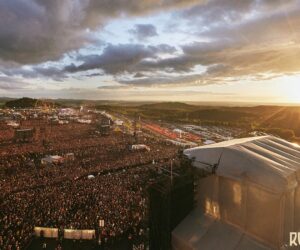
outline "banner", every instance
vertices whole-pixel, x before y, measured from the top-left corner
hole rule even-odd
[[[73,239],[77,240],[81,239],[88,240],[95,238],[95,230],[81,230],[65,229],[64,232],[64,238],[67,239]]]
[[[39,227],[35,227],[34,230],[36,236],[40,237],[43,235],[46,238],[58,238],[58,229],[56,228],[51,228]],[[41,234],[42,231],[42,235]]]

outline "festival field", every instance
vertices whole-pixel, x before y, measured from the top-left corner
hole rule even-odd
[[[93,249],[88,247],[80,247],[83,243],[75,243],[80,248],[72,248],[72,241],[62,241],[60,237],[65,229],[80,230],[94,230],[93,238],[86,244],[101,247],[111,247],[119,242],[132,242],[136,244],[147,244],[148,231],[147,214],[147,188],[152,179],[153,171],[156,167],[170,164],[167,160],[176,156],[178,148],[158,138],[145,134],[139,136],[138,140],[132,135],[121,132],[112,131],[107,135],[101,135],[97,129],[97,115],[92,115],[92,121],[89,125],[71,121],[67,124],[55,124],[45,119],[33,119],[29,117],[21,122],[20,128],[33,128],[34,134],[29,142],[15,142],[15,129],[3,122],[1,124],[0,159],[0,187],[1,191],[0,220],[1,224],[0,233],[0,243],[1,249],[39,249],[42,238],[35,238],[34,227],[44,227],[46,233],[48,229],[58,229],[58,236],[54,239],[49,241],[47,249],[60,249],[62,243],[65,249]],[[151,150],[132,150],[129,146],[138,143],[145,145]],[[104,220],[104,225],[99,226],[99,220]]]

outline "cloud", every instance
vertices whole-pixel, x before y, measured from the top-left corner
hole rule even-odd
[[[286,74],[295,74],[300,72],[300,46],[300,31],[299,0],[205,0],[201,1],[191,0],[143,0],[139,1],[117,0],[112,4],[110,0],[50,0],[18,0],[8,1],[0,0],[0,71],[3,76],[1,87],[7,89],[21,86],[24,80],[36,78],[63,81],[65,78],[111,76],[122,85],[130,86],[177,85],[197,85],[217,84],[247,79],[262,80],[269,79]],[[160,13],[172,11],[172,24],[175,28],[171,32],[178,32],[178,39],[170,40],[170,45],[158,43],[169,38],[177,38],[175,34],[171,34],[166,31],[159,35],[155,25],[148,23],[129,24],[132,28],[129,32],[138,39],[135,43],[114,44],[109,41],[86,52],[86,45],[94,44],[101,34],[101,27],[114,18],[123,17],[140,17],[156,11]],[[62,61],[63,56],[71,50],[74,56]],[[58,60],[57,64],[48,62]],[[165,15],[163,20],[169,19]],[[202,70],[196,69],[200,65]],[[79,50],[85,47],[85,51]],[[146,40],[148,45],[143,44]]]
[[[0,59],[7,61],[14,61],[22,64],[27,63],[32,63],[41,62],[47,59],[57,59],[65,52],[77,48],[88,40],[88,35],[83,32],[80,26],[82,15],[81,4],[79,0],[71,1],[72,0],[61,1],[55,0],[51,1],[17,0],[12,1],[0,1]]]
[[[133,77],[136,78],[141,78],[146,76],[142,73],[140,72],[137,72],[136,75],[135,73]]]
[[[155,26],[151,24],[138,24],[136,25],[135,25],[134,29],[130,29],[129,32],[134,35],[137,39],[143,41],[148,39],[149,38],[153,37],[158,36],[158,34]]]
[[[128,85],[134,87],[140,86],[145,87],[170,87],[168,88],[177,87],[181,87],[186,85],[191,86],[205,86],[213,84],[225,84],[235,81],[234,79],[228,79],[222,78],[224,77],[219,78],[213,75],[209,75],[204,73],[205,74],[194,74],[174,76],[166,75],[160,75],[139,79],[119,79],[118,82],[123,85]]]
[[[192,0],[151,0],[132,1],[130,0],[117,0],[112,3],[110,0],[63,0],[16,0],[10,1],[0,0],[0,58],[5,61],[14,61],[23,64],[30,64],[42,62],[48,60],[55,60],[61,57],[64,53],[81,48],[83,46],[92,42],[94,38],[91,31],[97,29],[109,20],[123,15],[140,15],[153,11],[180,7],[189,5],[198,1]]]
[[[261,13],[264,17],[268,17],[269,15],[279,11],[282,12],[288,8],[297,4],[298,0],[284,0],[286,1],[278,0],[245,0],[241,1],[237,0],[209,0],[205,2],[201,2],[198,4],[189,8],[183,10],[179,10],[176,16],[182,17],[190,21],[189,24],[192,25],[197,25],[202,30],[208,30],[213,29],[220,26],[231,26],[236,23],[251,19],[251,17]],[[199,26],[199,24],[203,24],[203,26]]]
[[[267,45],[259,47],[251,45],[240,47],[233,46],[223,47],[217,44],[208,46],[207,51],[204,49],[207,44],[195,43],[183,48],[184,54],[176,57],[148,62],[142,62],[135,67],[141,70],[152,69],[154,74],[145,79],[133,79],[129,81],[122,81],[122,83],[137,84],[163,84],[167,83],[196,84],[202,85],[211,84],[231,82],[235,77],[235,80],[241,80],[246,78],[255,80],[263,80],[262,75],[267,75],[267,78],[274,78],[286,74],[295,74],[300,72],[300,61],[299,63],[300,49],[298,44],[279,44],[268,46]],[[181,71],[181,76],[166,76],[162,78],[155,76],[155,71],[162,71],[163,69],[167,72],[180,73]],[[207,70],[201,74],[190,74],[197,65],[205,66]]]
[[[190,20],[197,20],[197,23],[201,22],[205,23],[206,26],[215,25],[219,23],[230,22],[235,20],[239,20],[243,17],[246,12],[250,12],[253,8],[257,1],[255,0],[245,0],[241,1],[235,0],[209,0],[204,3],[200,3],[197,5],[187,9],[179,12],[179,16]]]
[[[23,89],[28,85],[29,85],[28,83],[23,81],[19,79],[14,78],[14,79],[10,77],[0,76],[0,90],[7,90],[11,91],[16,90]]]
[[[38,78],[45,79],[50,79],[58,81],[61,81],[67,77],[67,76],[59,67],[49,66],[45,66],[37,65],[29,68],[20,67],[16,66],[17,67],[4,68],[0,69],[0,72],[8,78],[9,77],[20,77],[30,79]]]
[[[289,74],[296,74],[300,72],[300,63],[298,59],[300,55],[300,32],[297,28],[300,24],[300,18],[299,14],[300,8],[299,1],[294,0],[286,1],[253,1],[233,1],[229,0],[221,1],[212,0],[184,11],[180,15],[190,21],[191,29],[195,31],[195,35],[207,41],[203,42],[193,42],[181,46],[182,54],[166,58],[159,58],[149,61],[142,61],[135,67],[142,71],[152,70],[153,74],[147,78],[141,79],[122,80],[123,84],[164,84],[178,82],[185,84],[211,84],[231,82],[245,79],[260,80],[270,79]],[[167,72],[180,73],[181,76],[160,77],[154,72],[163,71]],[[206,67],[206,72],[199,74],[190,74],[199,65]],[[234,20],[229,19],[229,14]]]
[[[104,70],[107,74],[111,74],[113,75],[128,72],[132,72],[136,71],[136,66],[142,61],[146,59],[152,59],[156,58],[159,54],[168,53],[172,53],[176,51],[176,48],[168,45],[163,44],[155,46],[146,46],[139,44],[120,44],[116,45],[108,44],[103,50],[102,54],[98,55],[78,56],[78,60],[82,62],[81,64],[77,66],[73,64],[65,67],[64,70],[66,72],[72,73],[90,70],[95,69],[100,69]]]

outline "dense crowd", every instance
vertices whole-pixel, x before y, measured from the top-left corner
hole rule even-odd
[[[2,143],[7,141],[13,137],[14,133],[14,132],[13,128],[9,127],[5,122],[1,121],[0,122],[0,132],[1,130],[0,137],[0,144],[2,141]]]
[[[98,176],[93,179],[84,178],[74,182],[64,182],[59,185],[43,187],[16,193],[9,195],[1,204],[0,210],[1,220],[1,231],[2,239],[0,242],[1,249],[23,249],[30,238],[32,234],[34,226],[38,226],[54,228],[83,229],[98,229],[98,240],[102,241],[106,243],[120,237],[132,235],[144,236],[147,229],[145,222],[146,208],[146,198],[144,186],[148,179],[148,171],[143,168],[137,168],[121,172],[110,175]],[[104,228],[98,228],[100,218],[106,222]]]
[[[34,226],[76,229],[96,229],[99,244],[106,244],[120,237],[141,238],[145,237],[147,226],[145,222],[147,209],[146,188],[149,177],[148,164],[154,162],[158,163],[174,156],[178,149],[170,144],[167,148],[165,143],[159,140],[147,137],[140,139],[151,148],[151,152],[143,151],[131,151],[128,146],[134,142],[132,136],[120,133],[116,133],[103,137],[92,134],[94,128],[90,125],[69,124],[61,126],[53,126],[50,138],[51,143],[46,148],[41,139],[28,144],[13,144],[0,148],[0,186],[1,192],[0,199],[0,249],[24,249],[30,240],[32,236]],[[45,166],[41,165],[41,159],[47,155],[59,155],[63,156],[68,153],[74,153],[75,159],[58,165]],[[98,228],[99,218],[106,222],[104,228]],[[96,176],[92,179],[88,179],[87,175],[92,174]]]
[[[128,140],[121,141],[125,138],[118,136],[104,138],[94,139],[91,144],[85,146],[85,142],[78,141],[78,147],[47,151],[47,153],[42,152],[34,153],[24,153],[12,156],[4,156],[0,158],[0,187],[2,191],[2,195],[28,187],[43,185],[48,185],[59,181],[66,180],[75,179],[88,173],[112,169],[151,162],[154,158],[157,161],[170,156],[174,153],[174,147],[164,149],[164,145],[160,145],[149,141],[149,144],[154,146],[150,152],[132,152],[128,147]],[[41,166],[41,159],[47,155],[61,155],[63,156],[70,152],[74,153],[75,160],[66,162],[62,164],[49,166]],[[72,146],[76,143],[73,140]],[[162,151],[164,154],[157,154]]]

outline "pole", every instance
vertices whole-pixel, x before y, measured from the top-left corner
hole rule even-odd
[[[171,185],[173,181],[173,159],[171,159]]]

